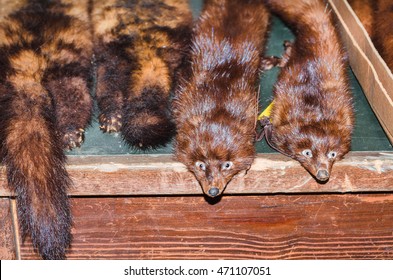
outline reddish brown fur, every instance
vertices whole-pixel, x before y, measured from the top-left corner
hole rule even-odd
[[[97,96],[98,106],[101,112],[99,119],[101,128],[105,132],[120,132],[128,144],[132,147],[144,150],[165,145],[174,136],[175,126],[170,112],[169,103],[170,93],[177,80],[177,73],[182,70],[188,50],[191,31],[192,16],[188,6],[187,0],[143,0],[139,1],[121,0],[93,1],[92,17],[95,41],[95,52],[97,67]]]
[[[34,245],[44,259],[65,259],[65,252],[71,241],[71,216],[67,190],[72,184],[65,168],[65,156],[62,148],[71,148],[80,145],[84,128],[88,125],[91,116],[92,102],[89,93],[90,64],[92,49],[88,23],[87,2],[78,3],[68,0],[46,1],[20,0],[4,2],[2,8],[7,14],[0,15],[0,157],[7,170],[8,185],[16,192],[19,223],[23,235],[30,234]]]
[[[218,0],[206,2],[204,9],[196,26],[193,40],[192,63],[191,75],[188,81],[183,84],[176,94],[174,102],[174,112],[178,131],[176,139],[175,154],[178,160],[185,164],[190,171],[194,173],[204,192],[210,196],[216,196],[220,194],[235,174],[249,169],[253,161],[255,154],[254,142],[255,136],[256,113],[258,109],[258,91],[257,84],[259,76],[258,70],[268,23],[268,14],[261,1],[251,1]]]
[[[370,37],[372,36],[373,27],[374,23],[374,8],[375,0],[348,0],[348,4],[349,3],[363,25]]]
[[[391,71],[393,71],[393,1],[389,0],[378,0],[376,9],[375,14],[374,25],[373,30],[373,40],[376,47],[387,64]]]
[[[389,0],[378,0],[374,1],[370,0],[350,0],[349,2],[352,8],[359,18],[372,40],[376,48],[390,69],[393,70],[393,1]]]
[[[272,110],[271,121],[273,126],[271,141],[280,151],[297,160],[314,176],[321,181],[326,181],[329,177],[334,162],[340,160],[349,151],[354,118],[352,99],[349,89],[345,56],[329,8],[323,1],[313,0],[296,0],[290,1],[266,0],[267,5],[284,20],[292,26],[297,38],[291,49],[290,56],[286,64],[282,69],[274,88],[274,105]]]

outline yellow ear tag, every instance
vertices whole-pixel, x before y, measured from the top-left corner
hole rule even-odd
[[[274,102],[273,100],[265,109],[258,117],[258,120],[260,120],[264,118],[270,118],[271,112]]]

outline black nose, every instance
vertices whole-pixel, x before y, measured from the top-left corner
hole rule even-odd
[[[213,187],[209,189],[208,194],[213,197],[217,196],[219,192],[219,189],[215,187]]]
[[[319,169],[316,175],[317,179],[321,181],[327,181],[329,178],[329,174],[327,170],[323,169],[320,170]]]

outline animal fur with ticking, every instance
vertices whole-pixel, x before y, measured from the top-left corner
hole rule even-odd
[[[121,132],[123,137],[130,146],[144,150],[165,145],[173,136],[175,132],[175,126],[170,111],[170,94],[176,83],[178,73],[182,71],[187,63],[186,58],[191,32],[192,17],[187,0],[116,0],[100,1],[93,1],[92,14],[95,42],[94,48],[97,66],[97,85],[96,94],[99,108],[101,112],[99,120],[103,132]]]
[[[268,13],[261,1],[251,0],[244,1],[236,0],[214,0],[206,1],[201,15],[196,25],[192,42],[191,65],[191,74],[176,93],[173,105],[177,129],[175,148],[175,154],[177,159],[186,165],[189,170],[194,173],[204,192],[212,198],[222,193],[228,182],[238,173],[249,169],[255,157],[255,136],[256,116],[258,108],[258,92],[259,72],[269,17]]]
[[[0,157],[6,169],[9,188],[14,190],[17,196],[17,208],[19,224],[23,235],[30,234],[34,246],[44,259],[61,259],[65,257],[65,251],[71,240],[71,217],[67,191],[72,183],[64,166],[65,162],[64,148],[73,148],[80,145],[83,139],[83,131],[90,121],[92,110],[92,101],[89,93],[91,68],[92,42],[89,29],[87,1],[53,0],[49,1],[27,0],[12,1],[6,0],[1,2],[0,27]]]
[[[271,114],[271,126],[267,126],[269,132],[266,136],[274,148],[300,162],[307,171],[321,182],[329,179],[333,164],[344,157],[350,148],[354,119],[352,97],[349,88],[347,73],[347,60],[329,8],[325,2],[318,0],[295,0],[291,1],[265,0],[268,7],[290,25],[295,33],[296,39],[293,45],[287,45],[287,53],[284,59],[286,64],[282,68],[274,88],[274,102]]]

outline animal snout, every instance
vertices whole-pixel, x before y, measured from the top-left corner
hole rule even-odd
[[[316,178],[321,181],[327,181],[329,178],[329,173],[328,171],[324,169],[321,169],[317,171]]]
[[[209,189],[208,194],[212,197],[214,197],[218,195],[219,193],[219,189],[217,187],[213,187]]]

